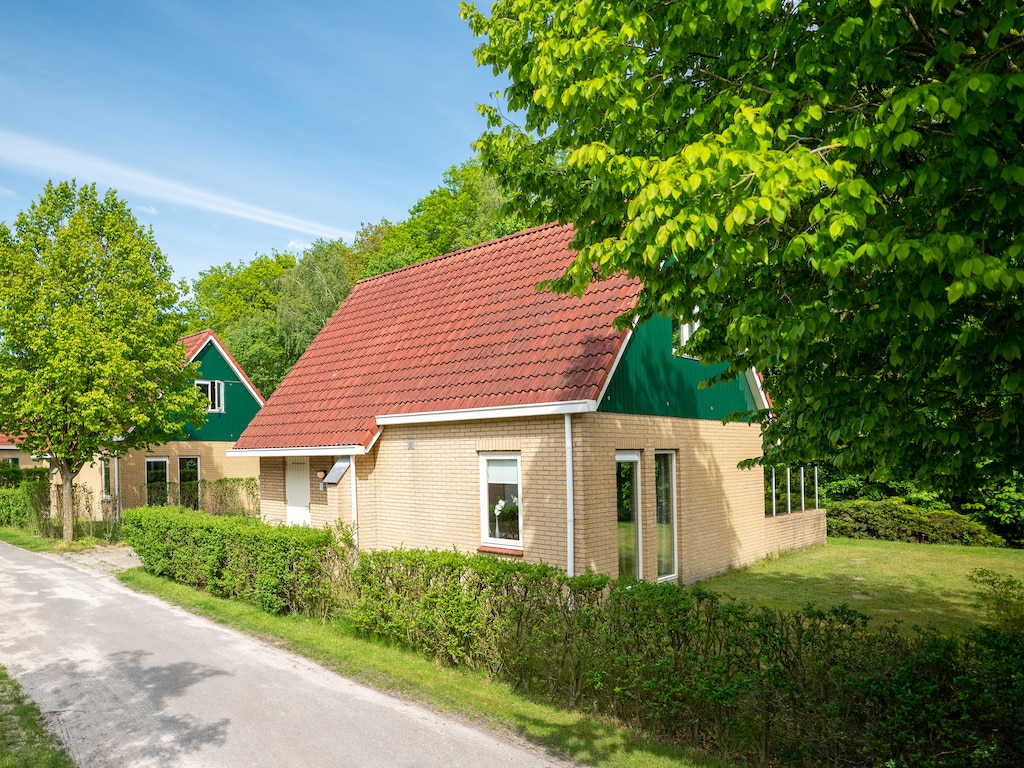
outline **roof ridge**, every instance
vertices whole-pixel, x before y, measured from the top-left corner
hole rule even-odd
[[[402,267],[358,280],[357,284],[369,282],[389,275],[393,275],[426,264],[461,255],[479,248],[495,246],[506,241],[531,235],[546,229],[555,229],[567,226],[556,222],[551,222],[505,235],[501,237],[479,243],[454,251],[442,254],[409,264]]]

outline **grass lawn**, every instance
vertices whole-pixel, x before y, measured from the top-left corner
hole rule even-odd
[[[811,602],[820,608],[845,604],[871,617],[873,622],[882,623],[898,620],[906,626],[932,626],[943,632],[963,632],[984,621],[985,613],[979,602],[981,588],[967,578],[972,569],[982,568],[1024,579],[1024,551],[1020,550],[830,538],[826,544],[798,552],[788,553],[703,581],[703,586],[755,605],[788,610],[801,609]]]
[[[19,685],[9,676],[4,668],[0,665],[0,768],[74,768],[74,763],[64,750],[57,739],[44,728],[42,717],[37,707],[24,696]]]

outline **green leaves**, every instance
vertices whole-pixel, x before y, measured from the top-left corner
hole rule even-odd
[[[1009,388],[1020,369],[1007,338],[1020,346],[1023,298],[1021,278],[1024,223],[1024,41],[1019,4],[956,6],[916,1],[904,6],[759,2],[644,4],[500,0],[487,16],[470,11],[471,26],[482,39],[476,60],[509,78],[502,112],[526,127],[507,122],[480,138],[481,160],[510,193],[512,206],[533,223],[542,218],[576,222],[579,261],[557,285],[580,293],[590,281],[624,270],[644,280],[638,314],[700,309],[704,331],[696,352],[703,360],[729,362],[735,375],[751,364],[765,373],[776,411],[763,417],[766,443],[779,460],[804,461],[836,453],[844,467],[918,474],[936,483],[965,482],[975,472],[996,475],[1024,462],[1024,442],[1015,437],[1024,413],[1020,390]],[[940,445],[933,435],[962,433],[992,423],[993,439]],[[863,419],[885,407],[887,418]]]

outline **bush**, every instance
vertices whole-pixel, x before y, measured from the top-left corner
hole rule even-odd
[[[344,557],[344,546],[330,530],[269,526],[254,518],[242,516],[215,516],[189,509],[170,507],[149,507],[123,510],[124,538],[132,545],[146,570],[219,596],[242,599],[274,614],[300,613],[325,619],[338,608],[339,561]]]
[[[19,466],[4,460],[0,460],[0,489],[11,488],[16,488],[22,483],[22,471]]]
[[[827,511],[828,536],[923,543],[939,543],[1002,547],[1006,542],[981,524],[950,509],[928,509],[907,503],[902,497],[892,497],[876,501],[867,499],[831,502]]]
[[[0,488],[0,526],[24,527],[31,517],[32,510],[28,493],[24,487],[20,486],[13,488]]]
[[[976,519],[992,527],[996,532],[1020,545],[1024,542],[1024,476],[1016,472],[1011,479],[972,490],[961,505],[961,509]]]
[[[572,578],[555,568],[454,553],[399,550],[361,553],[354,577],[359,599],[352,613],[356,627],[427,653],[442,662],[487,670],[491,675],[564,705],[610,716],[668,738],[754,759],[761,764],[968,767],[977,768],[1024,764],[1024,665],[1020,637],[993,628],[968,638],[951,638],[924,631],[909,637],[894,628],[869,630],[866,617],[844,606],[824,611],[812,607],[796,612],[758,610],[707,591],[586,574]]]

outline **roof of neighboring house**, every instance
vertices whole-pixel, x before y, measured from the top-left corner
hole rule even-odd
[[[16,449],[20,447],[15,443],[13,438],[7,435],[0,433],[0,449]]]
[[[359,282],[236,443],[235,450],[280,450],[311,447],[370,447],[379,429],[376,417],[518,407],[599,400],[627,334],[612,328],[613,319],[631,310],[641,285],[622,276],[592,284],[582,298],[535,289],[539,282],[560,276],[576,255],[569,247],[574,232],[570,226],[546,225],[423,262]]]
[[[178,342],[185,346],[187,363],[193,362],[203,349],[209,344],[213,344],[227,363],[232,367],[239,376],[244,385],[249,389],[256,400],[262,406],[264,402],[264,398],[242,368],[230,353],[212,329],[208,329],[180,338]]]

